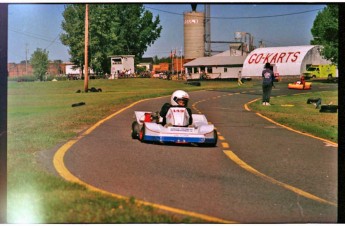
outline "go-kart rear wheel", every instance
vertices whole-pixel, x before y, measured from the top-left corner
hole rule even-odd
[[[134,121],[132,124],[132,134],[131,132],[132,139],[137,139],[139,138],[140,128],[139,123],[138,125],[137,121]]]

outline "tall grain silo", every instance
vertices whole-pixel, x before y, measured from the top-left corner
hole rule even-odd
[[[193,59],[201,57],[204,57],[205,47],[204,33],[205,35],[204,17],[205,17],[203,12],[191,11],[192,12],[188,12],[184,13],[184,51],[185,59]]]

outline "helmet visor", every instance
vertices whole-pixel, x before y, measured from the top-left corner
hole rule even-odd
[[[188,98],[174,98],[175,102],[180,106],[187,106],[188,102]]]

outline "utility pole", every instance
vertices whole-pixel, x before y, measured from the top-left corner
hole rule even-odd
[[[90,5],[86,4],[85,13],[85,44],[84,59],[85,67],[84,65],[85,70],[84,81],[84,91],[87,92],[88,92],[88,29],[89,25],[88,18],[89,10],[89,6]]]
[[[173,60],[174,56],[172,49],[171,52],[171,58],[172,66],[171,68],[172,72],[172,76],[174,73],[174,64]]]
[[[183,52],[182,47],[181,45],[181,77],[183,72],[182,70],[183,66],[183,58],[182,60],[183,53],[182,55]]]
[[[178,56],[176,53],[176,61],[177,73],[177,77],[179,81],[179,67]],[[175,50],[176,52],[176,47]]]

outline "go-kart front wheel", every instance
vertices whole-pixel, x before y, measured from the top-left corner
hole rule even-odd
[[[144,142],[145,130],[145,126],[143,126],[140,131],[139,134],[139,140],[142,142]]]
[[[137,121],[134,121],[132,124],[132,131],[131,133],[132,139],[137,139],[139,138],[140,128],[139,123],[138,125]]]

